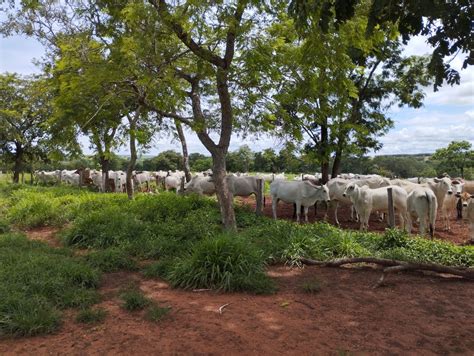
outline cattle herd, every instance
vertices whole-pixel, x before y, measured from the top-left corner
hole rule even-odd
[[[361,230],[367,230],[370,214],[376,211],[383,220],[383,214],[388,212],[388,187],[391,190],[393,205],[398,216],[401,229],[411,232],[414,221],[418,221],[420,234],[424,235],[427,231],[433,236],[438,210],[445,230],[450,230],[450,216],[456,213],[458,219],[470,225],[470,239],[474,241],[474,181],[467,181],[458,178],[452,179],[448,177],[432,178],[389,179],[378,175],[341,174],[324,185],[319,184],[320,174],[311,175],[307,174],[298,175],[294,180],[288,180],[284,173],[276,174],[257,174],[252,175],[244,174],[228,174],[226,179],[229,189],[234,196],[248,197],[252,194],[265,200],[263,185],[258,183],[259,179],[270,182],[273,217],[277,218],[277,205],[280,200],[295,204],[296,220],[300,221],[300,211],[303,207],[306,221],[309,207],[321,201],[329,205],[334,212],[335,223],[339,225],[337,212],[339,203],[351,205],[351,219],[359,220]],[[180,171],[132,172],[133,189],[150,192],[152,181],[166,190],[174,190],[178,193],[186,193],[190,192],[205,195],[216,194],[211,170],[194,174],[189,182],[184,183],[185,172]],[[102,192],[106,190],[113,192],[126,192],[126,173],[122,171],[109,171],[107,186],[105,182],[105,176],[98,170],[86,169],[82,170],[59,170],[51,172],[39,171],[35,172],[36,183],[62,183],[80,186],[93,186]]]

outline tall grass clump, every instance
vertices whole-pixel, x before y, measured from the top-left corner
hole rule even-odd
[[[107,248],[109,249],[94,251],[89,253],[85,258],[85,259],[89,265],[102,271],[103,272],[113,272],[121,270],[136,270],[137,266],[136,262],[124,251],[120,249],[116,248]]]
[[[173,286],[186,289],[203,288],[208,288],[225,291],[248,291],[258,293],[268,293],[274,289],[271,280],[264,274],[265,258],[261,251],[237,236],[224,234],[211,238],[207,238],[196,243],[189,254],[177,259],[168,275],[168,279]]]
[[[32,335],[54,331],[60,325],[61,309],[72,307],[85,307],[98,302],[98,294],[95,289],[99,282],[99,273],[94,269],[73,257],[69,250],[51,248],[45,244],[37,241],[29,241],[24,235],[9,233],[0,236],[0,334],[25,335]]]

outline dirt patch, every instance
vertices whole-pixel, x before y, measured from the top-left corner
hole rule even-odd
[[[143,279],[139,274],[120,272],[105,275],[100,291],[104,299],[100,306],[109,310],[105,322],[97,326],[84,326],[73,322],[75,311],[66,313],[64,325],[56,334],[29,338],[0,340],[0,355],[34,354],[207,354],[215,355],[230,354],[339,354],[345,352],[361,354],[446,354],[453,353],[470,354],[474,348],[474,331],[472,298],[474,294],[474,284],[455,279],[434,278],[417,274],[390,275],[386,288],[371,289],[381,272],[367,268],[336,269],[313,267],[296,269],[280,266],[270,268],[268,272],[280,288],[275,295],[259,296],[244,294],[222,294],[214,292],[197,293],[171,289],[164,281]],[[128,313],[120,308],[119,290],[131,283],[139,285],[142,291],[161,305],[173,307],[171,313],[159,323],[144,321],[143,312]],[[306,283],[314,283],[315,278],[321,287],[321,292],[313,294],[304,293],[302,286]],[[220,314],[219,307],[228,304]]]
[[[439,212],[436,223],[434,238],[443,240],[450,241],[456,244],[461,244],[466,243],[469,239],[469,227],[467,223],[461,223],[455,216],[455,212],[452,212],[450,219],[451,231],[444,231],[444,225],[441,221]],[[358,222],[350,221],[350,207],[346,205],[340,205],[338,209],[338,219],[340,223],[340,227],[344,229],[349,229],[358,230],[360,225]],[[279,201],[277,211],[277,217],[280,219],[293,220],[294,205]],[[387,222],[381,222],[375,214],[371,214],[369,221],[369,231],[382,232],[388,227]],[[315,208],[310,208],[308,215],[309,222],[322,221],[325,215],[325,207],[319,207],[315,214]],[[272,217],[271,197],[267,196],[264,211],[264,216]],[[253,210],[255,207],[255,198],[251,197],[247,198],[240,198],[239,196],[238,201],[242,204],[249,205]],[[328,222],[335,225],[334,211],[330,210],[328,214]],[[415,226],[412,232],[414,234],[418,233],[418,228]],[[398,217],[396,221],[398,226]],[[303,214],[301,219],[304,220]]]
[[[60,240],[55,237],[55,236],[60,229],[53,227],[42,227],[36,228],[31,230],[25,231],[29,239],[34,240],[41,241],[46,243],[52,247],[62,247]]]

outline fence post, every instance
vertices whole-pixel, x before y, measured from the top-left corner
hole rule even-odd
[[[390,228],[394,228],[395,226],[395,220],[394,209],[393,200],[392,189],[390,186],[388,189],[387,187],[388,197],[388,208],[389,226]]]
[[[257,185],[256,204],[256,215],[258,216],[262,215],[263,209],[264,189],[263,179],[259,178],[258,180],[257,178]]]

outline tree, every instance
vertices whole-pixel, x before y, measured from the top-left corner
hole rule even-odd
[[[19,176],[22,171],[27,160],[32,161],[37,157],[47,158],[47,147],[51,148],[50,143],[52,138],[48,121],[52,113],[51,101],[52,89],[48,80],[41,77],[30,77],[22,78],[15,74],[1,74],[0,79],[0,101],[3,105],[0,109],[0,153],[11,158],[14,163],[13,173],[13,183],[19,183]]]
[[[291,0],[289,7],[289,11],[295,20],[301,36],[306,37],[315,32],[327,32],[332,29],[331,25],[338,27],[357,15],[357,7],[362,6],[368,8],[368,19],[365,29],[361,32],[369,36],[379,29],[383,30],[397,24],[398,30],[405,45],[411,37],[419,35],[427,36],[427,42],[435,48],[428,66],[430,73],[435,77],[434,86],[435,91],[441,86],[444,80],[450,85],[459,84],[460,77],[458,72],[450,67],[450,60],[444,62],[444,58],[462,53],[466,53],[463,63],[463,68],[474,64],[474,50],[472,46],[472,17],[473,5],[471,0],[448,1],[442,0],[399,0],[393,1],[365,0]]]
[[[455,176],[459,175],[464,178],[466,168],[474,167],[474,151],[470,142],[466,141],[452,141],[447,147],[436,150],[434,154],[431,156],[431,160],[439,161],[437,168],[438,168],[438,173],[445,172]]]

